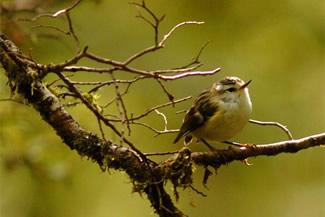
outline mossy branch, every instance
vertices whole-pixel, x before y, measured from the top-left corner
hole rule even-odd
[[[216,169],[223,165],[228,164],[235,160],[244,160],[250,157],[262,156],[264,155],[268,156],[272,156],[277,155],[281,153],[294,153],[311,147],[325,145],[325,133],[321,133],[323,134],[314,135],[295,140],[291,140],[274,143],[269,144],[253,145],[238,149],[230,147],[226,150],[221,150],[214,152],[195,152],[191,154],[192,159],[196,164],[201,165],[205,167],[210,166],[214,167]]]
[[[80,156],[86,156],[98,164],[103,171],[110,169],[121,170],[126,172],[134,184],[135,191],[146,193],[151,203],[158,215],[163,217],[184,216],[182,212],[175,207],[171,198],[164,188],[165,181],[171,181],[175,188],[175,195],[177,195],[176,187],[190,187],[192,183],[193,162],[206,168],[211,166],[217,169],[222,165],[227,164],[235,160],[243,160],[249,157],[264,155],[275,155],[281,153],[293,153],[310,147],[324,145],[325,143],[325,133],[300,139],[281,142],[263,145],[251,146],[241,149],[231,148],[214,152],[191,152],[188,148],[184,148],[174,155],[169,159],[158,164],[150,160],[146,161],[135,151],[129,148],[117,145],[110,141],[106,141],[82,128],[69,114],[64,108],[59,98],[53,94],[51,92],[42,81],[43,76],[43,72],[38,71],[29,64],[30,60],[13,43],[0,33],[0,62],[5,70],[5,74],[8,78],[8,83],[12,92],[20,94],[41,116],[56,132],[62,139],[65,144],[69,146],[72,150],[76,150]],[[210,173],[206,172],[205,183]]]
[[[163,187],[163,180],[161,176],[163,173],[153,169],[156,164],[149,164],[150,167],[144,163],[135,151],[115,144],[109,141],[106,142],[90,132],[83,129],[68,113],[64,108],[59,99],[49,91],[43,82],[35,76],[31,77],[32,72],[34,73],[33,69],[27,66],[23,61],[25,57],[13,43],[0,33],[0,61],[9,80],[12,91],[22,95],[24,98],[56,132],[62,139],[65,144],[69,146],[72,150],[76,150],[80,156],[86,156],[98,164],[103,171],[108,170],[109,168],[126,171],[133,183],[140,183],[137,185],[143,188],[135,188],[146,193],[153,206],[158,214],[165,217],[170,216],[182,216],[181,212],[175,207],[170,197]]]

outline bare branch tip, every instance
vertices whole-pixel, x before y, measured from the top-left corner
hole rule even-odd
[[[82,53],[85,53],[83,54],[87,53],[88,47],[89,49],[88,45],[86,45],[83,50]]]
[[[291,133],[287,127],[277,122],[264,122],[256,120],[250,119],[249,122],[255,124],[265,126],[274,126],[278,127],[285,132],[290,140],[294,140],[294,139]]]
[[[164,13],[159,20],[159,22],[161,22],[165,19],[166,15]]]

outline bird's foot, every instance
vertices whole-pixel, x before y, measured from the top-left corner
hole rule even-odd
[[[202,139],[200,140],[212,151],[217,152],[215,151],[220,151],[220,150],[215,148],[209,144],[206,140]]]
[[[193,139],[192,135],[187,135],[185,138],[184,142],[185,146],[187,146],[191,143]]]
[[[235,147],[239,147],[241,149],[251,148],[255,148],[257,146],[253,144],[242,144],[234,142],[224,141],[223,142],[223,143],[235,146]]]
[[[249,163],[247,158],[241,161],[247,166],[252,166],[254,164]]]

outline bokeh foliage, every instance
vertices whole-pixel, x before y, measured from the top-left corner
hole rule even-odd
[[[181,0],[177,1],[147,1],[148,6],[159,15],[167,14],[159,33],[165,34],[177,23],[188,20],[206,21],[203,26],[186,26],[175,33],[166,44],[166,48],[134,62],[133,66],[145,69],[164,69],[183,65],[190,61],[205,42],[211,40],[201,58],[205,65],[201,68],[207,70],[221,67],[222,71],[211,77],[194,77],[166,83],[166,87],[178,98],[197,94],[212,83],[228,75],[234,75],[246,80],[251,79],[250,92],[253,103],[253,118],[266,121],[277,121],[287,125],[296,139],[302,137],[323,132],[325,128],[325,107],[324,86],[325,82],[324,43],[324,2],[316,0],[307,2],[302,0],[268,1],[202,1]],[[71,152],[30,107],[16,103],[0,101],[0,216],[14,217],[35,216],[152,216],[149,203],[131,192],[131,186],[127,177],[119,172],[101,173],[97,166]],[[203,173],[201,168],[197,168],[194,179],[194,186],[208,194],[206,199],[189,190],[181,192],[180,208],[191,216],[280,216],[322,216],[325,212],[324,148],[313,148],[296,154],[284,154],[274,157],[259,157],[249,161],[255,165],[248,168],[240,162],[219,169],[218,175],[210,178],[207,191],[201,184]],[[87,45],[93,53],[117,60],[123,60],[138,51],[153,44],[152,29],[141,20],[135,18],[136,9],[126,1],[102,1],[98,3],[84,1],[71,14],[78,35],[82,44]],[[25,40],[21,47],[27,52],[31,46],[33,58],[40,63],[60,62],[74,55],[74,43],[66,36],[60,34],[57,40],[35,36],[32,41]],[[145,80],[133,85],[125,99],[129,112],[138,114],[155,105],[167,102],[168,98],[154,81]],[[140,126],[133,126],[131,139],[143,152],[153,152],[174,150],[181,147],[181,143],[175,146],[171,144],[175,135],[163,135],[153,138],[153,133]],[[234,140],[239,142],[256,143],[267,143],[286,139],[285,134],[275,128],[249,125]],[[97,121],[82,107],[68,109],[84,128],[98,133]],[[174,112],[190,107],[191,101],[173,107],[162,109],[169,119],[169,129],[179,128],[183,115]],[[87,73],[80,73],[74,77],[86,81],[106,80],[110,76]],[[58,34],[48,29],[29,29],[36,24],[18,23],[23,30],[30,33]],[[6,85],[6,77],[0,73],[0,98],[10,98],[9,89]],[[163,119],[154,113],[144,120],[157,128],[163,129]],[[67,27],[63,19],[43,19],[39,23]],[[114,90],[112,86],[100,92],[103,102],[114,96]],[[193,150],[207,150],[201,145],[191,144]],[[61,3],[48,10],[55,11],[66,5]],[[117,138],[107,129],[107,136],[118,142]],[[118,78],[131,78],[122,71]],[[50,75],[46,79],[50,81],[56,78]],[[214,145],[225,149],[224,145]],[[27,13],[19,16],[32,16]],[[112,105],[112,112],[117,110]]]

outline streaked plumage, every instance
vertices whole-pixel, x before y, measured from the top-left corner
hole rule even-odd
[[[193,136],[199,139],[202,139],[210,141],[225,141],[236,135],[247,123],[252,110],[251,102],[249,96],[247,86],[250,82],[245,83],[240,79],[236,77],[226,77],[200,93],[185,116],[183,123],[177,136],[174,141],[174,143],[178,142],[183,136]],[[188,137],[185,141],[188,142]]]

